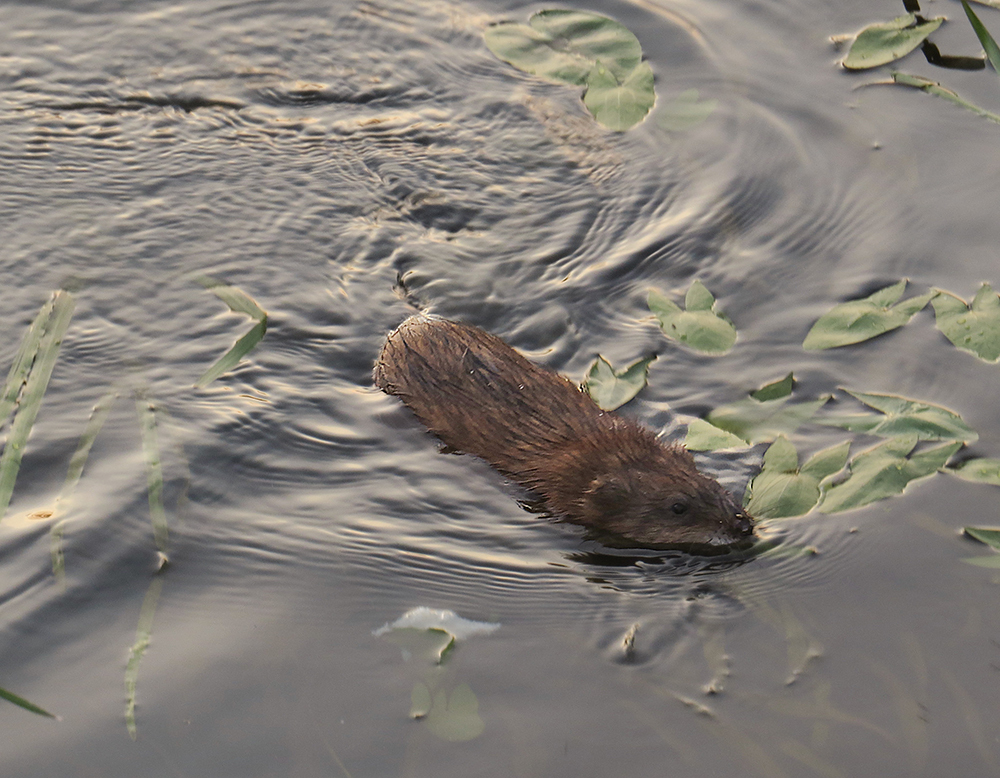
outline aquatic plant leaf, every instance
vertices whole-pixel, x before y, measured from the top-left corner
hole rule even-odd
[[[835,426],[853,431],[861,431],[881,437],[902,437],[913,435],[919,440],[953,440],[972,443],[978,440],[978,434],[968,426],[960,416],[944,407],[889,394],[855,392],[844,390],[849,394],[880,413],[837,417],[821,420],[824,425]]]
[[[226,284],[207,275],[198,275],[194,280],[221,299],[233,312],[246,314],[256,321],[262,321],[266,319],[266,314],[253,299],[240,289]]]
[[[435,629],[444,631],[462,640],[474,636],[491,634],[500,628],[501,624],[470,620],[459,616],[454,611],[434,609],[424,606],[418,606],[409,610],[394,622],[388,623],[373,631],[373,635],[377,637],[388,634],[393,630],[406,629],[426,630]]]
[[[626,131],[643,120],[655,103],[654,75],[648,62],[641,62],[621,80],[599,60],[588,75],[586,91],[583,98],[585,106],[599,123],[614,131]]]
[[[994,458],[976,458],[964,461],[954,467],[948,468],[944,471],[968,481],[1000,486],[1000,459]]]
[[[526,72],[565,83],[582,85],[599,58],[618,78],[623,78],[641,62],[641,47],[634,34],[618,22],[600,15],[586,12],[553,9],[539,12],[530,17],[528,25],[504,22],[490,26],[484,33],[485,44],[498,58]]]
[[[23,337],[6,380],[0,400],[0,424],[6,421],[20,394],[27,376],[35,359],[41,339],[44,333],[55,303],[56,295],[53,295],[41,308]]]
[[[971,24],[986,53],[989,60],[996,72],[1000,74],[1000,47],[992,36],[973,11],[966,0],[962,0],[962,5]]]
[[[751,445],[749,441],[745,440],[702,419],[695,419],[689,424],[687,434],[684,443],[685,448],[694,451],[714,451],[732,448],[746,448]]]
[[[916,15],[911,13],[888,22],[873,24],[861,31],[855,39],[843,63],[844,67],[850,69],[867,69],[886,64],[902,57],[914,50],[918,46],[946,20],[942,17],[934,18],[917,24]]]
[[[669,132],[683,132],[705,121],[717,107],[718,101],[713,99],[698,101],[699,93],[697,89],[687,89],[676,97],[664,103],[658,111],[657,118],[660,127]]]
[[[794,384],[794,375],[790,371],[784,378],[761,387],[761,388],[750,393],[750,396],[754,399],[762,402],[790,396],[792,392]]]
[[[922,77],[898,72],[892,72],[891,76],[895,84],[919,89],[929,94],[943,98],[975,113],[982,117],[1000,124],[1000,115],[988,111],[966,100],[953,91],[942,86],[938,83]]]
[[[820,317],[809,331],[803,343],[803,348],[810,350],[819,350],[843,346],[865,341],[904,325],[935,296],[934,292],[908,299],[894,306],[903,293],[907,284],[906,279],[884,288],[867,297],[839,304]]]
[[[135,401],[139,422],[143,453],[146,466],[148,500],[155,544],[159,552],[166,555],[168,539],[168,526],[163,501],[163,474],[157,432],[156,409],[143,392],[135,391]]]
[[[988,362],[997,362],[1000,358],[1000,298],[989,284],[983,284],[970,305],[950,292],[939,290],[932,302],[936,318],[936,326],[956,347],[969,352]]]
[[[485,726],[478,712],[478,699],[467,683],[462,683],[453,689],[450,695],[441,689],[434,696],[433,704],[425,719],[427,728],[433,735],[450,742],[462,742],[474,739],[483,733]]]
[[[967,535],[978,541],[990,546],[996,550],[1000,551],[1000,528],[982,527],[964,527],[963,532]]]
[[[917,437],[912,435],[906,438],[892,438],[854,457],[849,464],[850,474],[846,480],[828,487],[824,492],[818,507],[821,512],[828,513],[839,512],[864,506],[876,501],[901,494],[910,482],[936,473],[961,446],[961,442],[952,442],[909,456],[917,444]]]
[[[246,354],[250,352],[262,339],[266,332],[267,324],[265,320],[256,324],[243,336],[213,365],[197,380],[196,386],[203,387],[210,383],[236,366]]]
[[[15,694],[5,689],[0,688],[0,698],[1,698],[33,713],[58,720],[58,717],[42,708]]]
[[[687,292],[685,301],[686,311],[656,290],[650,290],[647,301],[651,312],[659,319],[660,327],[666,336],[703,353],[720,355],[729,351],[737,340],[737,329],[726,316],[714,309],[715,299],[699,280],[695,280]]]
[[[10,502],[26,444],[39,410],[57,359],[62,340],[72,318],[75,302],[71,294],[61,290],[54,295],[50,314],[43,324],[34,359],[31,364],[21,396],[20,404],[13,421],[0,460],[0,519],[5,514]]]
[[[154,577],[148,589],[141,606],[135,641],[129,652],[129,657],[126,668],[125,675],[126,706],[125,711],[126,727],[131,739],[136,741],[137,733],[135,714],[136,690],[139,664],[151,641],[151,634],[156,607],[162,590],[163,582],[162,577]]]
[[[708,414],[707,421],[713,425],[752,443],[774,440],[779,435],[790,434],[815,415],[830,398],[826,396],[814,401],[792,404],[788,403],[790,396],[783,394],[785,378],[780,382],[767,385],[758,390],[766,395],[775,394],[776,398],[762,401],[755,398],[754,393],[744,399],[715,409]]]
[[[749,499],[746,504],[748,512],[757,518],[768,519],[793,517],[807,514],[820,500],[820,482],[825,478],[841,470],[846,463],[850,446],[849,441],[818,452],[799,469],[797,452],[790,440],[780,435],[765,454],[762,471],[751,481]]]
[[[70,460],[65,481],[56,500],[54,515],[59,515],[63,509],[62,506],[71,499],[73,493],[80,480],[91,449],[111,410],[120,393],[117,388],[113,388],[104,394],[93,407],[91,414],[82,434],[75,451]]]
[[[968,558],[964,558],[962,561],[972,565],[987,568],[1000,568],[1000,554],[995,554],[987,556]]]
[[[604,410],[611,411],[625,404],[635,397],[647,384],[649,365],[656,359],[655,355],[639,360],[617,372],[604,357],[599,355],[592,366],[584,383],[584,388],[597,405]]]

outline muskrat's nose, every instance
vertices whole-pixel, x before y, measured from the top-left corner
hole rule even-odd
[[[739,511],[734,518],[737,520],[737,531],[744,535],[752,535],[754,526],[753,520],[749,515],[742,511]]]

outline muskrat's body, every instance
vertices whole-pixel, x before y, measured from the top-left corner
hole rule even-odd
[[[527,360],[498,338],[470,325],[418,316],[410,318],[389,335],[373,371],[376,385],[388,394],[398,396],[432,432],[449,447],[481,457],[505,475],[538,495],[554,516],[649,546],[725,546],[745,541],[752,532],[752,521],[720,484],[698,472],[691,456],[683,447],[662,445],[649,430],[599,407],[567,379]]]

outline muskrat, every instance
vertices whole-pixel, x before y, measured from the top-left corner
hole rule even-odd
[[[690,454],[680,445],[663,445],[648,428],[598,407],[589,396],[561,375],[536,365],[495,336],[468,324],[414,315],[390,333],[374,367],[374,383],[387,394],[398,396],[446,447],[478,456],[509,478],[536,494],[552,516],[646,547],[722,548],[746,542],[753,533],[753,521],[717,481],[698,472]]]

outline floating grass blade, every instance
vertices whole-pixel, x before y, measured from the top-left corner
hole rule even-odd
[[[44,332],[54,306],[55,295],[42,306],[23,338],[7,378],[0,401],[0,423],[5,421],[13,408],[37,353],[40,341]]]
[[[15,416],[0,462],[0,519],[4,515],[9,504],[22,459],[24,447],[30,434],[57,359],[63,337],[69,325],[76,302],[68,292],[58,291],[53,298],[51,314],[43,326],[43,332],[38,342],[37,352],[30,368],[21,398],[21,404]]]
[[[146,464],[148,497],[155,544],[161,554],[166,555],[168,537],[168,526],[163,501],[163,474],[157,433],[156,410],[154,405],[142,391],[136,389],[135,400],[139,421],[143,452]]]
[[[967,16],[993,67],[996,72],[1000,74],[1000,49],[994,39],[973,11],[966,0],[962,0],[962,4]]]
[[[125,711],[126,727],[132,740],[136,740],[137,732],[135,717],[135,710],[136,688],[139,664],[151,641],[151,634],[156,607],[161,593],[163,582],[162,577],[155,577],[149,587],[141,607],[135,642],[130,649],[125,675],[126,705]]]
[[[0,687],[0,698],[4,699],[29,711],[49,718],[58,719],[58,717],[51,713],[19,696]]]
[[[1000,123],[1000,115],[988,111],[964,99],[954,92],[937,83],[921,77],[893,71],[892,75],[893,83],[923,90],[928,93],[950,101],[977,114],[982,117],[994,122]]]
[[[198,379],[195,386],[204,387],[237,365],[241,359],[255,347],[265,335],[267,327],[267,314],[255,301],[238,288],[230,286],[208,276],[198,276],[195,280],[222,300],[233,312],[246,314],[257,322],[243,337]]]

